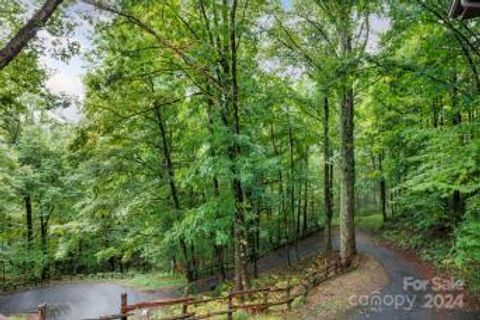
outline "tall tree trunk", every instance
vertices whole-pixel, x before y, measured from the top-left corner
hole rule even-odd
[[[169,185],[171,198],[176,212],[179,216],[181,209],[180,204],[178,196],[178,191],[175,182],[175,176],[169,147],[167,139],[167,135],[165,125],[163,121],[161,112],[158,104],[155,108],[155,112],[160,133],[161,136],[162,148],[164,159],[164,165],[167,171],[169,180],[168,183]],[[188,249],[187,245],[182,238],[180,241],[180,246],[185,259],[186,265],[186,277],[188,282],[193,282],[195,279],[195,272],[194,267],[188,253]]]
[[[456,72],[455,74],[454,72],[452,81],[454,85],[451,94],[452,112],[453,110],[452,121],[452,126],[459,126],[462,122],[462,118],[461,113],[459,109],[458,102],[458,91],[457,87],[458,79]],[[453,219],[455,224],[459,223],[463,217],[465,208],[460,190],[453,190],[452,203]],[[462,134],[460,134],[459,141],[460,145],[463,145],[464,143]]]
[[[215,243],[214,248],[217,261],[217,269],[219,281],[222,282],[226,279],[226,272],[224,264],[224,256],[225,246],[223,245],[219,245]],[[213,184],[214,194],[216,198],[220,198],[219,187],[219,182],[216,176],[213,179]],[[215,241],[215,237],[213,237],[213,241]]]
[[[434,128],[438,128],[438,114],[439,112],[437,104],[437,100],[438,99],[434,98],[432,100],[432,124]]]
[[[254,207],[255,216],[253,220],[253,227],[251,231],[251,249],[252,255],[251,260],[253,264],[253,272],[254,278],[258,278],[258,260],[259,244],[260,236],[259,238],[260,220],[260,201],[258,200],[256,201],[255,202],[255,209]]]
[[[213,86],[209,85],[210,79],[204,79],[207,83],[207,92],[211,92],[209,96],[207,96],[207,100],[208,110],[207,108],[208,122],[209,124],[208,129],[212,139],[211,143],[214,144],[213,139],[215,132],[214,133],[215,102],[213,98],[214,94],[212,91]],[[218,245],[215,241],[215,233],[213,233],[212,238],[214,242],[214,252],[216,257],[217,265],[218,278],[220,282],[224,282],[226,278],[226,272],[224,264],[225,250],[224,245]],[[212,180],[213,190],[214,197],[218,200],[220,199],[219,184],[219,180],[215,174]],[[210,151],[210,156],[215,157],[214,147]],[[217,67],[217,75],[219,71]],[[212,46],[214,43],[212,39]],[[219,214],[218,210],[216,213]]]
[[[27,246],[30,251],[32,249],[33,239],[33,227],[32,210],[32,206],[31,197],[28,193],[24,198],[25,206],[26,219],[27,239]]]
[[[341,137],[340,158],[340,244],[340,251],[343,262],[348,265],[353,257],[356,253],[355,228],[354,214],[355,208],[355,192],[354,187],[355,181],[353,133],[353,92],[352,88],[346,88],[343,98],[341,112],[341,128],[340,133]]]
[[[237,70],[237,49],[238,51],[236,17],[238,4],[238,0],[232,0],[230,11],[230,50],[231,64],[230,68],[231,72],[231,104],[233,111],[233,116],[234,136],[231,154],[233,179],[232,188],[233,186],[236,209],[235,218],[235,286],[236,290],[240,291],[246,288],[248,280],[247,277],[247,245],[245,227],[244,200],[243,192],[237,161],[240,155],[241,150],[237,140],[240,133],[239,98],[239,92]]]
[[[388,218],[387,216],[386,203],[386,182],[385,177],[383,171],[383,163],[382,165],[383,158],[383,154],[379,155],[378,162],[380,174],[380,179],[379,184],[380,190],[381,210],[382,215],[383,219],[383,222],[386,222]]]
[[[340,253],[342,261],[345,265],[349,265],[353,257],[356,253],[355,226],[355,170],[354,147],[354,102],[353,85],[348,73],[344,78],[342,97],[340,112]],[[349,58],[352,52],[351,23],[350,10],[346,10],[340,34],[342,55],[345,59]]]
[[[295,172],[294,149],[293,151],[294,145],[293,134],[291,126],[290,117],[290,112],[287,107],[288,125],[289,151],[290,165],[289,187],[290,199],[290,214],[292,221],[292,228],[295,228],[295,221],[296,223],[295,214],[295,185],[294,180]],[[297,236],[298,236],[296,228],[294,230],[293,235],[294,249],[297,261],[299,257],[298,250],[298,246],[297,244],[298,240]]]
[[[195,250],[195,246],[193,243],[190,245],[191,259],[191,276],[194,280],[198,279],[197,272],[197,262]]]
[[[324,100],[324,112],[323,125],[324,129],[323,146],[324,168],[324,188],[325,222],[325,251],[332,251],[331,223],[333,215],[333,203],[332,180],[333,174],[332,170],[333,168],[331,162],[331,154],[329,126],[329,99],[327,95],[325,95]]]
[[[377,209],[377,181],[373,180],[373,193],[372,197],[373,201],[373,205],[375,212]],[[372,163],[372,167],[374,173],[377,169],[376,162],[376,158],[374,154],[372,154],[371,157]]]
[[[390,196],[390,207],[391,217],[394,217],[396,212],[395,207],[396,206],[395,201],[395,193],[394,189],[393,192],[391,189]]]
[[[302,208],[302,183],[303,182],[299,181],[298,188],[297,207],[297,212],[296,231],[296,238],[299,239],[300,235],[301,228]]]
[[[224,246],[215,244],[214,246],[216,259],[217,261],[218,276],[219,282],[224,282],[226,277],[226,272],[224,264],[224,253],[225,249]]]
[[[278,171],[279,183],[279,193],[281,196],[280,213],[283,218],[283,229],[284,233],[283,237],[284,237],[287,243],[286,250],[287,265],[290,266],[291,264],[291,260],[290,249],[288,245],[289,240],[288,225],[288,219],[286,207],[286,202],[284,190],[283,185],[283,177],[281,167]],[[277,146],[275,132],[273,122],[271,125],[271,133],[273,149],[276,157],[280,160],[280,153]],[[279,234],[282,228],[278,228]],[[280,239],[282,237],[277,237]]]
[[[40,220],[41,242],[41,247],[43,259],[42,272],[41,276],[42,280],[46,279],[47,277],[47,272],[49,268],[48,264],[48,227],[49,219],[52,213],[53,209],[53,207],[51,207],[46,214],[46,208],[42,208],[40,216]]]
[[[307,175],[305,178],[304,189],[304,193],[303,214],[303,227],[302,232],[304,236],[307,233],[308,229],[308,206],[309,178],[308,176],[309,172],[308,167],[309,161],[308,162],[309,156],[309,151],[307,147],[307,149],[305,159],[305,168]]]

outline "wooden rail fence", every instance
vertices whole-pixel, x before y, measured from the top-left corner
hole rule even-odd
[[[92,319],[82,319],[85,320],[112,320],[116,319],[123,320],[133,319],[135,312],[145,311],[148,319],[149,310],[163,308],[171,308],[167,311],[175,312],[178,314],[160,318],[162,320],[180,320],[184,319],[193,320],[208,319],[220,316],[226,316],[228,320],[233,320],[233,316],[235,312],[242,310],[248,313],[258,313],[269,312],[273,307],[283,306],[281,312],[291,311],[293,301],[302,296],[307,296],[310,291],[321,283],[353,268],[353,266],[346,267],[342,265],[338,252],[333,253],[316,259],[310,268],[308,268],[298,284],[294,286],[288,281],[286,287],[277,288],[277,287],[260,288],[241,291],[230,291],[227,296],[215,298],[203,299],[196,299],[192,297],[186,297],[173,299],[143,302],[129,304],[128,297],[126,293],[121,294],[121,306],[119,314],[100,317]],[[201,306],[208,306],[215,303],[220,304],[221,310],[209,311],[214,308],[208,308],[209,312],[205,313],[198,313],[195,309]],[[41,305],[38,310],[38,320],[46,320],[46,305]]]

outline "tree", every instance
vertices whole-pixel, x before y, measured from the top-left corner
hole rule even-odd
[[[29,41],[35,37],[37,33],[47,22],[54,13],[57,8],[64,0],[46,0],[42,7],[37,10],[31,18],[8,42],[0,51],[0,70],[6,67],[22,50],[29,42]]]

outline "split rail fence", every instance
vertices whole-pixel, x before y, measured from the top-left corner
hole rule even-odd
[[[204,299],[196,299],[192,297],[134,303],[129,305],[127,293],[121,294],[121,307],[118,314],[82,320],[124,320],[133,319],[143,312],[148,315],[151,309],[167,309],[178,314],[155,319],[168,320],[193,320],[208,319],[225,315],[228,320],[233,320],[234,313],[241,311],[254,314],[270,312],[275,307],[284,307],[277,311],[286,312],[291,311],[293,301],[302,296],[306,297],[311,290],[321,283],[347,271],[351,270],[353,266],[347,268],[342,265],[338,252],[333,253],[316,259],[308,269],[297,285],[291,285],[287,281],[287,286],[282,288],[274,287],[260,288],[241,291],[230,291],[228,295],[223,297]],[[47,320],[47,305],[40,305],[38,311],[38,320]],[[203,310],[216,309],[210,304],[220,305],[221,309],[205,313]],[[196,309],[203,306],[200,314]]]

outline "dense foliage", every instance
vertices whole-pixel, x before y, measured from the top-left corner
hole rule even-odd
[[[447,16],[448,1],[390,1],[382,6],[377,1],[215,1],[195,0],[187,1],[129,1],[92,3],[105,18],[95,22],[94,47],[89,54],[90,67],[84,81],[87,91],[79,123],[62,123],[50,111],[65,103],[64,97],[55,96],[44,87],[48,72],[38,62],[43,52],[41,43],[34,42],[0,73],[0,260],[3,278],[27,275],[31,278],[46,278],[61,274],[156,269],[183,273],[190,282],[208,272],[224,278],[230,268],[235,270],[237,289],[246,286],[250,267],[256,275],[256,260],[265,251],[286,243],[296,243],[300,238],[322,227],[328,228],[339,217],[344,259],[354,252],[354,216],[382,212],[390,237],[403,238],[404,245],[424,250],[425,257],[459,271],[475,284],[474,266],[480,263],[479,171],[480,137],[477,108],[480,93],[478,25],[451,20]],[[15,31],[22,16],[22,1],[7,3],[0,19]],[[380,20],[389,22],[377,47],[369,37]],[[68,32],[72,27],[58,19],[50,22],[54,33]],[[60,55],[65,58],[77,51],[74,45]],[[297,257],[295,248],[287,256],[289,262]]]

